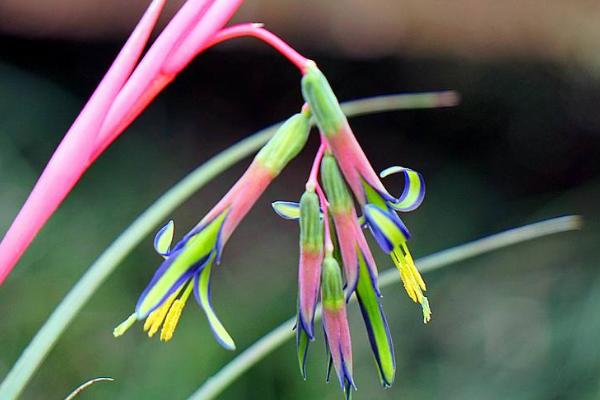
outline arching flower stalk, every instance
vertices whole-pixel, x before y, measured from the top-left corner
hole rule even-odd
[[[303,148],[308,138],[310,113],[306,110],[289,119],[260,151],[244,174],[215,207],[187,234],[171,249],[170,245],[173,235],[173,226],[172,221],[159,231],[155,239],[155,248],[165,259],[140,297],[133,314],[113,331],[115,336],[121,336],[135,321],[146,319],[144,328],[152,337],[162,325],[160,337],[164,342],[170,340],[176,327],[184,305],[192,292],[207,317],[216,339],[224,347],[231,350],[235,349],[234,341],[218,319],[212,308],[210,301],[210,275],[213,266],[220,264],[223,247],[235,229],[264,191],[273,180],[283,169]]]

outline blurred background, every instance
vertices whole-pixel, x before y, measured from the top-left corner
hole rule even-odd
[[[434,320],[424,327],[419,310],[398,285],[384,288],[384,302],[396,348],[397,382],[391,389],[381,390],[357,305],[350,306],[358,399],[597,399],[600,395],[600,311],[599,239],[600,235],[600,7],[597,1],[392,0],[331,2],[287,0],[247,0],[235,20],[262,22],[321,65],[341,100],[391,93],[451,89],[461,92],[462,104],[452,109],[401,111],[353,119],[356,134],[377,170],[399,163],[423,172],[429,192],[423,205],[404,219],[413,234],[412,253],[418,257],[508,228],[560,215],[579,213],[585,217],[585,230],[545,238],[488,254],[426,275]],[[203,53],[92,167],[38,237],[0,291],[0,376],[4,376],[41,324],[87,267],[137,215],[193,168],[241,138],[297,111],[302,104],[297,71],[270,48],[250,40],[239,40]],[[5,232],[55,148],[118,51],[148,1],[86,0],[1,0],[0,9],[0,231]],[[83,399],[182,399],[236,355],[217,346],[200,309],[190,302],[172,342],[165,344],[146,338],[139,324],[117,341],[112,336],[112,328],[130,313],[159,261],[149,236],[99,290],[58,343],[23,394],[25,399],[59,399],[93,376],[112,376],[117,382],[99,384],[79,397]],[[317,144],[315,138],[266,193],[232,238],[213,280],[213,304],[241,350],[295,312],[298,227],[272,215],[270,201],[299,199]],[[337,384],[324,384],[325,362],[322,339],[311,347],[306,383],[299,374],[292,340],[249,371],[220,397],[224,399],[341,399]],[[193,226],[243,172],[247,159],[201,190],[173,214],[179,236]],[[393,267],[386,255],[376,254],[380,270]],[[172,1],[165,18],[182,3]]]

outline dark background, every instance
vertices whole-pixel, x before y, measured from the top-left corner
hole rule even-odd
[[[600,348],[596,342],[600,331],[598,258],[600,181],[600,82],[588,57],[543,57],[533,51],[458,51],[444,41],[426,51],[415,45],[402,52],[394,45],[373,51],[347,48],[334,42],[324,47],[314,30],[302,37],[296,24],[272,12],[272,26],[290,26],[291,41],[305,55],[318,61],[341,100],[393,93],[451,89],[459,90],[463,102],[454,109],[400,111],[352,119],[357,136],[377,170],[399,163],[424,173],[428,190],[425,204],[404,219],[414,236],[410,246],[417,257],[511,227],[560,215],[579,213],[586,219],[584,231],[553,236],[499,251],[426,275],[434,319],[427,327],[421,323],[420,310],[412,304],[399,284],[384,289],[384,302],[396,347],[397,381],[392,390],[381,390],[356,305],[350,308],[358,399],[427,398],[468,399],[592,399],[600,396]],[[4,376],[41,324],[87,267],[136,216],[194,167],[234,142],[297,111],[302,106],[298,72],[273,50],[249,40],[240,40],[203,53],[96,162],[36,240],[0,291],[0,376]],[[117,382],[96,385],[80,398],[184,398],[235,355],[222,349],[214,341],[201,310],[190,300],[174,339],[167,344],[145,338],[139,324],[119,340],[112,339],[112,328],[130,313],[160,259],[154,254],[150,237],[135,250],[94,296],[33,378],[22,398],[32,399],[62,398],[83,381],[96,376],[113,376]],[[5,232],[51,154],[118,51],[126,35],[115,22],[115,29],[87,35],[16,29],[29,25],[5,13],[0,43],[0,226]],[[294,312],[296,299],[297,227],[272,215],[270,201],[299,198],[317,145],[316,134],[305,150],[268,190],[227,245],[222,265],[213,276],[214,307],[242,350]],[[341,398],[336,384],[324,385],[325,363],[322,341],[313,345],[309,361],[309,379],[305,383],[298,373],[294,345],[291,341],[248,372],[223,394],[224,399]],[[174,213],[178,237],[195,224],[245,169],[247,159],[204,188]],[[362,44],[370,29],[377,29],[377,17],[367,15],[353,33]],[[383,254],[377,255],[380,270],[393,267]],[[516,4],[513,10],[514,22],[524,19]],[[242,17],[257,12],[246,5]],[[534,32],[522,41],[536,43]]]

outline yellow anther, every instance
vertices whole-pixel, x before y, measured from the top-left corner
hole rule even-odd
[[[171,340],[180,318],[183,309],[192,291],[193,285],[191,281],[187,286],[184,292],[180,298],[174,301],[167,314],[162,328],[160,336],[160,340],[165,342]]]
[[[178,293],[178,291],[176,291],[159,307],[152,312],[147,318],[144,325],[144,331],[148,331],[148,336],[151,337],[156,333],[162,324],[166,316]]]
[[[412,258],[405,244],[402,244],[401,247],[397,247],[391,254],[392,258],[400,273],[400,276],[406,291],[410,298],[416,303],[421,304],[423,313],[424,323],[430,322],[431,317],[431,311],[427,297],[423,293],[426,289],[425,283],[416,267]]]
[[[425,291],[426,289],[426,285],[420,273],[417,269],[414,262],[412,257],[405,243],[402,244],[402,248],[405,258],[405,259],[410,269],[412,274],[422,290]]]
[[[171,340],[180,318],[185,303],[179,299],[174,302],[167,315],[160,334],[160,340],[165,342]]]
[[[113,331],[113,335],[114,337],[118,337],[124,334],[137,320],[136,314],[134,313],[133,313],[124,321],[116,327],[115,327]]]

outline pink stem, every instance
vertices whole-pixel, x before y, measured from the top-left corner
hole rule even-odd
[[[209,40],[212,35],[225,24],[244,0],[188,0],[146,53],[139,64],[135,66],[166,0],[154,0],[119,54],[113,65],[55,152],[26,202],[0,244],[0,284],[2,283],[41,228],[58,207],[85,171],[94,161],[143,110],[191,59],[180,59],[179,69],[168,71],[162,70],[174,50],[192,38],[202,44]]]
[[[233,14],[242,4],[244,0],[215,0],[213,4],[207,11],[202,20],[202,24],[197,24],[194,28],[171,53],[162,67],[165,73],[171,73],[178,72],[185,68],[189,63],[200,51],[197,49],[204,49],[206,44],[231,18]]]
[[[317,178],[321,162],[324,154],[327,148],[327,142],[322,141],[314,160],[310,173],[309,178],[306,184],[306,189],[309,190],[314,188],[318,186],[318,182]]]
[[[210,26],[222,18],[216,18],[208,12],[213,9],[219,0],[188,0],[180,9],[146,53],[125,85],[116,97],[103,124],[95,146],[96,150],[91,157],[92,163],[148,105],[185,65],[181,66],[180,70],[165,71],[164,67],[172,53],[194,32],[195,27],[202,26],[209,22]],[[210,34],[214,34],[217,29],[224,25],[238,7],[242,0],[220,0],[230,4],[231,9],[222,24],[213,30],[210,30]]]
[[[322,159],[327,149],[328,145],[323,135],[321,137],[321,144],[315,157],[308,180],[306,184],[306,189],[309,190],[314,189],[318,195],[323,215],[325,239],[325,251],[328,256],[333,252],[333,244],[331,236],[331,231],[329,221],[328,210],[329,204],[317,178]]]
[[[45,223],[58,207],[89,165],[88,160],[101,125],[111,105],[114,98],[130,75],[165,4],[165,0],[154,0],[140,21],[101,82],[61,142],[0,244],[0,284],[4,281],[33,239]]]
[[[225,28],[215,34],[204,48],[199,49],[200,53],[210,47],[228,40],[243,37],[254,37],[268,44],[284,56],[291,62],[303,73],[309,60],[299,53],[279,37],[267,30],[263,28],[263,24],[253,23],[246,23]]]
[[[328,209],[329,204],[323,191],[320,185],[318,183],[315,187],[316,192],[318,195],[320,202],[323,214],[324,223],[325,243],[325,251],[326,255],[332,255],[334,248],[331,236],[331,230],[329,222]]]
[[[151,82],[146,84],[145,91],[138,93],[139,96],[136,101],[129,104],[130,108],[125,111],[118,106],[111,108],[111,113],[105,122],[95,150],[91,158],[93,162],[118,136],[147,106],[176,76],[179,71],[197,55],[216,44],[232,39],[247,36],[255,37],[270,45],[287,58],[303,73],[309,61],[281,39],[258,24],[248,23],[225,28],[217,32],[212,36],[206,36],[206,30],[200,32],[205,36],[201,36],[197,31],[189,32],[182,45],[186,48],[177,48],[173,50],[158,76]],[[217,21],[212,14],[221,9],[211,5],[202,18],[209,19],[213,22]],[[122,97],[130,99],[131,95],[119,95],[115,103]],[[229,11],[233,13],[235,4],[229,4]],[[194,45],[195,52],[191,55],[189,46]],[[140,65],[145,61],[145,56]],[[147,57],[150,57],[150,50]]]

